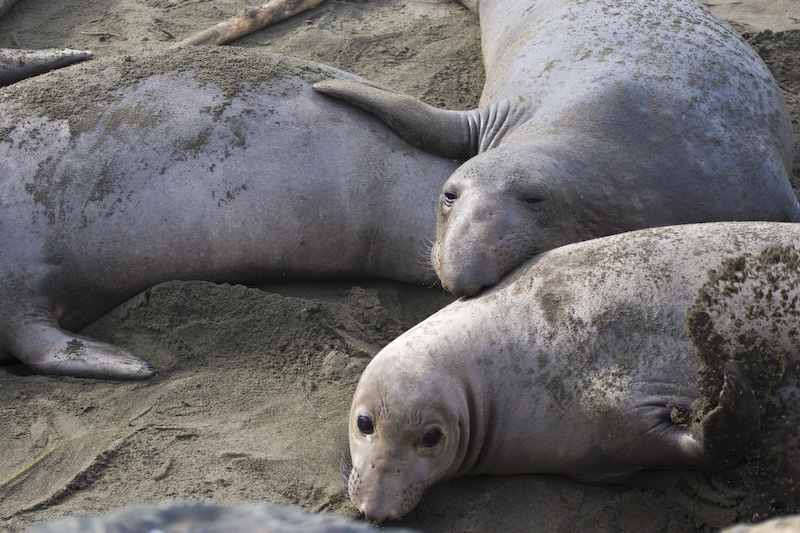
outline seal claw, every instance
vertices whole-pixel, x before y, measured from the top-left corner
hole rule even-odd
[[[757,401],[753,392],[750,381],[744,371],[735,362],[729,361],[724,364],[724,383],[720,393],[718,406],[708,414],[701,424],[704,446],[714,462],[722,466],[732,464],[740,460],[752,445],[760,428],[760,415]]]

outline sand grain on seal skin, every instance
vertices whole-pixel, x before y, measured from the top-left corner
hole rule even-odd
[[[800,279],[796,276],[800,268],[800,254],[795,246],[776,245],[767,248],[758,254],[748,254],[727,259],[708,273],[708,279],[698,292],[697,298],[688,311],[686,317],[687,332],[705,365],[700,372],[700,386],[705,398],[696,402],[695,409],[703,414],[716,406],[715,386],[720,380],[719,366],[721,361],[735,360],[749,375],[761,407],[763,420],[758,449],[733,471],[719,474],[719,478],[746,483],[750,488],[750,496],[741,507],[764,505],[765,499],[778,508],[790,509],[797,503],[792,499],[800,481],[800,428],[787,422],[796,414],[800,399],[796,385],[800,379],[800,331]],[[769,337],[763,334],[768,325]],[[788,447],[790,454],[782,453]]]

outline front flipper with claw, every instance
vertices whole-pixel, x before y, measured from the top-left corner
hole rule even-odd
[[[760,428],[760,417],[758,405],[749,379],[736,363],[726,362],[724,369],[724,382],[717,407],[708,413],[693,431],[701,442],[715,466],[724,467],[739,461],[751,447]]]
[[[8,350],[18,359],[37,373],[105,379],[130,380],[144,379],[152,375],[153,369],[150,364],[117,346],[73,334],[60,328],[54,321],[44,317],[38,317],[34,319],[23,320],[11,327]]]

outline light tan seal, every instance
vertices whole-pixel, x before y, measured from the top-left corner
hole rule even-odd
[[[352,469],[348,484],[350,498],[367,519],[380,522],[402,516],[415,507],[425,489],[453,477],[483,474],[552,473],[593,481],[612,480],[645,469],[714,469],[735,463],[755,440],[777,435],[779,449],[791,449],[788,468],[800,473],[797,439],[799,402],[798,375],[800,303],[800,225],[773,223],[718,223],[649,229],[574,244],[544,253],[510,274],[502,283],[474,298],[458,300],[393,341],[372,360],[360,379],[350,411],[349,434]],[[765,412],[771,413],[766,427],[759,430]]]

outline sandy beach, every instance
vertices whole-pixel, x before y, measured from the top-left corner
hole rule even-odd
[[[348,408],[361,371],[382,346],[453,299],[441,290],[378,280],[355,280],[331,283],[291,283],[249,287],[198,282],[165,282],[135,297],[85,329],[84,334],[120,345],[152,362],[158,374],[143,382],[118,382],[33,375],[21,365],[0,366],[0,531],[23,531],[34,522],[72,514],[85,515],[112,512],[136,503],[194,499],[226,505],[266,501],[354,518],[359,515],[345,494]],[[726,472],[646,472],[617,485],[591,485],[556,476],[530,475],[457,479],[431,491],[416,510],[395,525],[433,532],[582,531],[708,531],[798,511],[786,506],[787,497],[746,461]],[[328,0],[316,8],[236,41],[230,46],[257,47],[335,66],[442,107],[465,109],[476,106],[483,85],[478,18],[454,0]],[[21,0],[0,19],[0,48],[66,47],[92,50],[98,57],[135,56],[165,49],[185,37],[232,16],[248,4],[231,0]],[[733,25],[766,61],[782,88],[793,118],[796,147],[800,146],[800,5],[794,0],[722,0],[710,6]],[[793,188],[800,192],[800,151],[795,149]]]

